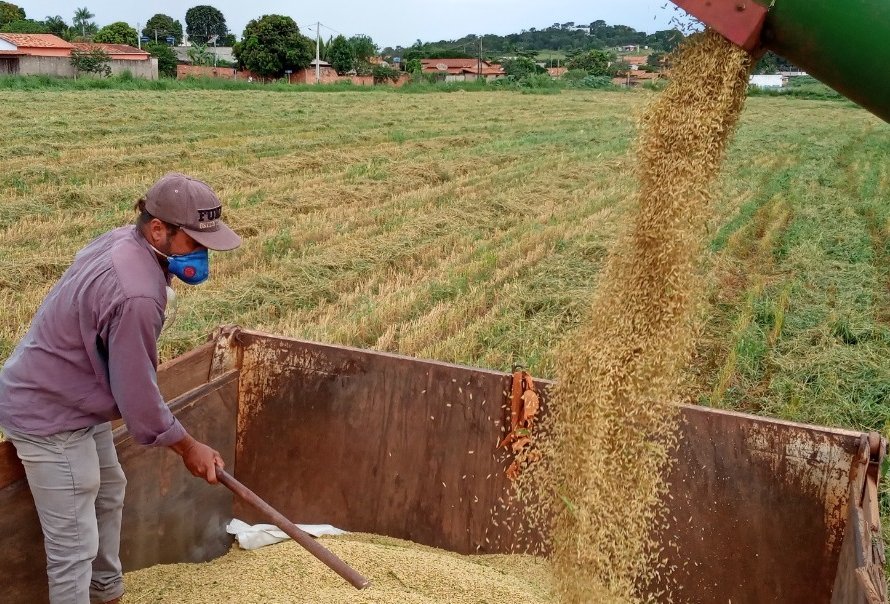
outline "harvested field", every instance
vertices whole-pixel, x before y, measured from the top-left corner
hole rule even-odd
[[[131,204],[160,173],[178,168],[213,182],[228,204],[227,218],[246,238],[240,251],[214,255],[211,281],[193,290],[179,285],[180,316],[161,338],[165,359],[191,348],[219,323],[234,323],[295,336],[503,369],[519,362],[537,376],[555,376],[552,350],[579,322],[590,302],[605,256],[626,216],[634,193],[633,122],[650,92],[566,92],[549,96],[499,92],[409,94],[385,92],[281,93],[262,91],[0,90],[0,165],[0,359],[6,358],[47,290],[89,238],[132,219]],[[720,181],[709,236],[709,312],[698,327],[704,334],[694,360],[690,400],[785,418],[862,429],[882,429],[890,412],[890,219],[889,127],[847,102],[751,98]]]
[[[349,535],[340,537],[325,537],[319,541],[372,581],[371,588],[358,592],[292,541],[252,551],[242,550],[236,546],[224,557],[206,564],[165,565],[128,573],[125,604],[187,602],[196,604],[225,602],[254,603],[316,603],[395,604],[484,603],[547,604],[555,602],[548,565],[544,560],[530,556],[463,556],[401,540],[371,535]]]

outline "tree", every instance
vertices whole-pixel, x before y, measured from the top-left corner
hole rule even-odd
[[[200,5],[189,9],[185,14],[186,30],[190,41],[206,45],[214,35],[218,36],[217,45],[224,45],[221,43],[228,40],[229,33],[223,13],[212,6],[206,5]]]
[[[24,9],[14,4],[0,0],[0,27],[5,27],[7,23],[25,20],[26,16]]]
[[[665,58],[665,53],[660,52],[656,52],[651,54],[647,58],[646,65],[654,71],[659,71],[662,69]]]
[[[622,77],[627,75],[631,68],[631,65],[625,61],[619,60],[614,62],[609,66],[608,71],[608,75],[615,77]],[[598,73],[593,75],[599,75]]]
[[[405,70],[412,75],[417,76],[421,74],[423,68],[422,63],[420,59],[415,58],[408,61],[405,66]]]
[[[175,78],[177,74],[177,58],[173,49],[165,43],[161,42],[155,43],[153,41],[145,44],[143,48],[158,60],[158,71],[161,76]]]
[[[775,74],[781,71],[797,71],[798,68],[782,57],[769,50],[757,63],[755,69],[755,74]]]
[[[281,77],[287,69],[294,71],[307,68],[314,57],[314,42],[302,35],[295,21],[286,15],[263,15],[260,19],[250,21],[245,28],[241,41],[235,44],[233,52],[240,65],[259,75],[269,77]]]
[[[126,23],[118,21],[106,26],[100,29],[93,38],[93,41],[98,43],[119,44],[124,44],[134,46],[138,46],[138,35],[137,31]]]
[[[524,78],[534,74],[546,71],[537,65],[534,60],[527,57],[514,57],[516,58],[506,59],[501,63],[507,76],[511,76],[518,79]]]
[[[98,47],[93,47],[88,50],[83,50],[75,48],[71,51],[70,62],[75,70],[75,80],[78,73],[84,72],[107,76],[111,74],[111,69],[108,64],[111,59],[108,53]]]
[[[381,84],[391,80],[393,83],[398,82],[401,73],[397,70],[382,64],[373,66],[372,73],[373,79],[375,84]]]
[[[7,23],[2,26],[2,30],[7,33],[38,34],[51,33],[45,23],[36,21],[29,19],[24,19]]]
[[[82,8],[76,8],[73,19],[73,27],[81,31],[81,36],[86,37],[87,35],[87,30],[95,31],[96,27],[95,23],[90,21],[95,15],[88,10],[87,6]]]
[[[355,35],[348,40],[351,47],[354,59],[357,64],[369,64],[372,57],[376,56],[378,47],[368,35]]]
[[[334,70],[339,74],[343,74],[353,70],[355,59],[353,54],[352,47],[343,35],[338,35],[330,44],[328,48],[328,60],[331,64]]]
[[[183,37],[183,28],[181,22],[165,14],[155,14],[147,21],[145,26],[142,30],[142,35],[149,37],[152,42],[164,42],[168,36],[173,36],[175,45],[181,45]]]
[[[58,16],[48,16],[43,20],[48,32],[58,36],[64,39],[68,39],[70,36],[69,31],[69,27],[62,17],[57,15]]]
[[[589,75],[596,76],[604,76],[609,75],[609,64],[613,57],[611,54],[600,50],[591,50],[572,57],[566,64],[567,69],[578,69],[586,71]]]

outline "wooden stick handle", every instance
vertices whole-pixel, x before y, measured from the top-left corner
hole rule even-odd
[[[304,548],[339,575],[359,590],[367,588],[371,581],[364,577],[319,543],[309,534],[301,530],[278,511],[273,508],[253,492],[222,469],[217,466],[216,473],[218,481],[257,510],[270,521]]]

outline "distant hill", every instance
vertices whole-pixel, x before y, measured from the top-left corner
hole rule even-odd
[[[481,37],[483,55],[490,57],[519,54],[538,54],[549,51],[570,55],[575,52],[593,49],[612,49],[624,46],[649,46],[653,51],[664,52],[674,49],[683,38],[683,33],[673,29],[648,34],[625,25],[608,25],[605,21],[600,20],[587,24],[581,24],[573,22],[556,23],[544,29],[531,28],[518,33],[501,36],[487,33]],[[480,35],[470,34],[456,40],[442,40],[435,42],[423,42],[419,40],[409,47],[384,48],[382,54],[402,56],[406,58],[458,58],[478,56]]]

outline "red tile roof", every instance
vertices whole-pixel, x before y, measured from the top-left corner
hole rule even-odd
[[[1,38],[15,45],[20,48],[24,47],[29,48],[57,48],[68,49],[73,48],[73,45],[54,35],[50,34],[30,34],[8,33],[0,33]]]
[[[484,64],[481,70],[481,75],[487,76],[492,75],[504,75],[504,71],[502,67],[498,65],[496,66],[486,66]],[[464,74],[469,74],[471,75],[480,73],[480,70],[476,67],[466,67],[461,70]]]
[[[438,65],[443,65],[448,69],[476,68],[478,65],[478,59],[474,58],[448,59],[422,59],[421,62],[425,69],[438,69]],[[483,67],[489,66],[489,62],[482,61]]]
[[[99,47],[110,55],[119,54],[143,54],[147,56],[150,54],[145,51],[129,45],[121,44],[91,43],[87,42],[78,42],[73,43],[73,47],[82,50],[89,50],[92,48]]]

